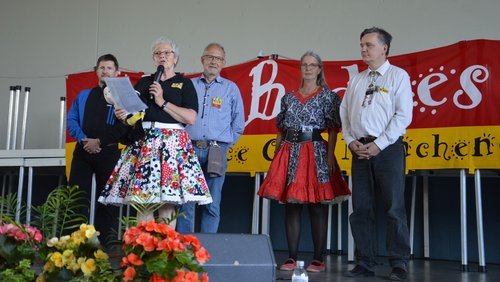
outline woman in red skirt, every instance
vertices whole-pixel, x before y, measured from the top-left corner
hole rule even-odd
[[[309,210],[314,248],[314,258],[306,270],[314,272],[324,271],[323,254],[325,249],[328,221],[328,205],[342,200],[349,196],[350,192],[343,178],[334,154],[338,132],[342,126],[339,115],[340,97],[328,88],[325,80],[323,64],[321,58],[314,52],[308,51],[301,58],[301,69],[302,81],[300,89],[285,94],[281,100],[281,109],[276,119],[278,131],[276,143],[277,150],[266,177],[258,193],[259,196],[275,200],[285,204],[285,222],[289,253],[289,258],[280,266],[280,270],[293,270],[296,263],[300,236],[302,206],[307,205]],[[328,141],[324,140],[320,134],[324,131],[328,132]]]

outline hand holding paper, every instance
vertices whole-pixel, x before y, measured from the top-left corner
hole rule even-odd
[[[129,113],[134,113],[145,110],[148,107],[142,101],[134,89],[128,77],[120,77],[114,78],[108,77],[104,79],[109,90],[109,94],[117,107],[123,108]]]

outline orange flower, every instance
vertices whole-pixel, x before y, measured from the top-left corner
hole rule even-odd
[[[149,282],[169,282],[173,281],[182,282],[208,282],[208,276],[206,273],[201,275],[201,281],[196,271],[185,271],[201,263],[205,263],[210,257],[208,251],[202,247],[200,242],[194,235],[188,235],[184,236],[178,233],[168,225],[164,223],[157,223],[153,220],[146,222],[141,222],[135,227],[130,227],[125,233],[123,239],[123,248],[127,256],[122,258],[121,267],[128,267],[125,272],[124,277],[129,280],[138,275],[150,275]],[[175,277],[168,279],[146,269],[138,268],[138,266],[146,264],[157,257],[159,252],[166,256],[165,262],[174,261],[178,264]],[[181,252],[186,252],[195,256],[196,260],[187,262],[181,261],[177,258],[176,254]],[[133,268],[133,273],[129,268]],[[135,272],[140,270],[140,274]],[[140,255],[137,254],[139,250]]]
[[[155,228],[157,224],[155,223],[154,219],[151,219],[151,220],[147,222],[144,224],[145,230],[149,232],[154,231],[155,231]]]
[[[163,277],[158,275],[157,273],[153,273],[153,274],[150,279],[149,282],[166,282],[171,281]]]
[[[169,240],[167,239],[163,239],[165,240],[162,240],[158,243],[157,250],[161,251],[170,252],[171,250],[169,244]]]
[[[196,282],[200,281],[198,279],[198,274],[195,272],[190,271],[185,274],[185,281],[188,282],[188,281],[191,282]]]
[[[124,271],[124,275],[123,280],[126,281],[132,281],[134,278],[136,274],[136,271],[134,267],[130,266]]]
[[[189,271],[191,272],[185,272],[181,270],[177,270],[177,274],[172,280],[172,282],[199,282],[198,275],[196,272]]]
[[[210,256],[208,252],[205,248],[201,247],[199,250],[195,251],[195,256],[198,261],[202,264],[204,264],[206,261],[210,259]]]
[[[172,277],[172,282],[184,282],[185,276],[185,272],[181,270],[177,270],[177,274],[173,279]]]
[[[179,237],[180,234],[175,231],[175,230],[171,228],[169,229],[168,229],[166,234],[167,236],[167,238],[173,238],[171,239]]]
[[[178,239],[174,239],[174,240],[169,239],[168,244],[170,249],[177,252],[181,252],[185,250],[186,248],[184,244]]]
[[[201,246],[201,244],[198,238],[193,235],[184,235],[184,243],[192,245],[195,249],[199,249]]]
[[[169,225],[165,224],[157,224],[154,231],[163,235],[168,235],[170,230],[175,232]]]
[[[138,228],[134,227],[131,227],[127,229],[123,237],[123,241],[127,244],[136,246],[135,241],[137,237],[141,232]]]
[[[158,242],[158,239],[148,233],[144,232],[145,233],[141,233],[136,240],[136,243],[143,246],[144,250],[147,251],[152,251],[156,249],[156,246]]]
[[[143,262],[138,255],[134,254],[135,253],[130,253],[126,258],[129,263],[136,266],[139,266],[143,264]]]

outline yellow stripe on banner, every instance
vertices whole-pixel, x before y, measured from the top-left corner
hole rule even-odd
[[[500,169],[500,126],[477,126],[475,127],[435,128],[417,129],[409,129],[403,138],[407,156],[407,170],[452,169],[468,169],[471,174],[476,169]],[[264,134],[262,135],[243,135],[238,142],[227,152],[228,162],[228,172],[242,172],[249,173],[253,176],[256,172],[267,172],[274,155],[276,134]],[[344,141],[343,136],[339,134],[335,153],[341,169],[350,175],[351,169],[351,160],[352,156]],[[68,142],[66,146],[66,170],[68,178],[74,149],[76,142]],[[328,135],[324,133],[323,138],[327,140]]]
[[[500,126],[473,126],[471,127],[437,128],[415,129],[409,129],[403,138],[407,156],[407,170],[452,169],[468,169],[471,174],[476,169],[500,169]],[[276,134],[270,135],[243,135],[238,142],[228,153],[228,172],[250,172],[253,176],[254,172],[266,172],[274,155]],[[350,176],[352,155],[348,149],[341,134],[339,134],[335,152],[340,168]],[[327,134],[323,134],[323,138],[327,139]]]
[[[413,129],[408,131],[404,139],[407,150],[407,167],[411,170],[442,169],[468,169],[471,174],[476,169],[500,169],[500,126],[473,126],[471,127],[439,128]]]
[[[68,142],[67,141],[65,150],[66,156],[66,179],[70,180],[69,179],[71,167],[73,157],[73,153],[76,146],[76,141],[72,142]]]

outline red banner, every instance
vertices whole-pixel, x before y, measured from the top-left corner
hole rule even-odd
[[[405,144],[407,148],[408,169],[459,168],[500,168],[500,148],[497,141],[500,137],[500,114],[496,108],[500,105],[500,41],[490,40],[461,41],[449,46],[408,54],[390,57],[390,63],[406,70],[410,76],[414,98],[413,120],[405,137]],[[275,118],[280,108],[280,99],[287,92],[298,88],[300,84],[300,61],[269,58],[261,58],[241,64],[224,68],[221,75],[235,82],[239,87],[244,101],[246,125],[244,135],[229,154],[229,171],[266,171],[272,156],[274,137],[276,133]],[[342,96],[350,78],[367,67],[360,59],[351,61],[324,61],[326,79],[329,86]],[[95,73],[90,73],[70,75],[67,81],[68,106],[78,91],[96,84]],[[340,140],[336,152],[341,162],[341,168],[348,170],[350,154]],[[140,74],[128,73],[131,78],[138,78]],[[192,73],[189,77],[196,76],[200,73]],[[92,75],[95,81],[90,83]]]

